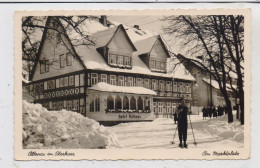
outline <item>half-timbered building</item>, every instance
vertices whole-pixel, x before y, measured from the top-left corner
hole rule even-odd
[[[126,29],[124,25],[111,25],[109,28],[104,22],[105,15],[101,17],[103,29],[90,35],[95,45],[90,46],[82,45],[73,45],[71,38],[76,38],[72,34],[67,32],[60,21],[55,17],[48,17],[46,23],[46,27],[53,27],[58,30],[47,28],[44,30],[39,50],[30,80],[29,92],[35,99],[35,103],[40,103],[50,110],[57,110],[66,109],[81,113],[83,115],[101,122],[118,121],[135,121],[152,120],[156,117],[170,117],[174,111],[180,99],[184,98],[189,107],[192,99],[191,89],[195,78],[186,72],[183,66],[172,69],[170,62],[171,56],[168,51],[167,45],[160,35],[155,35],[139,40],[135,36],[140,36],[139,28],[135,27]]]

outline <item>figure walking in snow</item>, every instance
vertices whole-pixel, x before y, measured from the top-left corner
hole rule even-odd
[[[205,105],[202,110],[203,116],[203,120],[206,119],[207,115],[207,108],[206,110]]]
[[[174,118],[174,124],[176,124],[177,120],[177,113],[176,112],[173,114]]]
[[[183,147],[187,148],[186,139],[187,141],[187,127],[188,129],[187,124],[188,124],[187,121],[188,108],[185,104],[184,100],[181,100],[181,104],[179,105],[177,109],[178,111],[178,130],[179,140],[180,142],[179,147]],[[182,142],[183,140],[183,144]]]

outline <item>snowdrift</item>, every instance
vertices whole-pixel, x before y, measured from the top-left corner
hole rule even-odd
[[[48,148],[78,149],[77,148],[83,149],[104,148],[114,147],[118,146],[118,142],[117,138],[115,134],[99,124],[99,123],[91,119],[84,117],[77,113],[69,111],[64,110],[58,111],[49,111],[45,108],[38,104],[33,104],[23,101],[23,141],[23,147],[31,149]]]

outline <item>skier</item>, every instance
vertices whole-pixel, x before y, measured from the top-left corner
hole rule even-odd
[[[213,119],[214,117],[217,118],[217,111],[215,107],[213,106],[212,110],[213,114]]]
[[[177,120],[177,113],[175,111],[173,115],[174,119],[174,124],[176,124]]]
[[[179,147],[183,147],[187,148],[186,139],[187,141],[187,120],[188,108],[189,107],[185,106],[185,103],[183,99],[182,99],[180,104],[177,109],[178,111],[178,130],[179,140],[180,142]],[[182,143],[182,139],[184,143],[183,145]]]

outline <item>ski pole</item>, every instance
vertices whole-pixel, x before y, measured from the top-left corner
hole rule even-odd
[[[197,143],[196,142],[194,134],[192,125],[190,116],[189,114],[189,118],[192,131],[194,142],[195,147]]]
[[[175,131],[173,139],[172,144],[174,144],[174,141],[178,127],[178,121],[177,123],[176,130]]]

